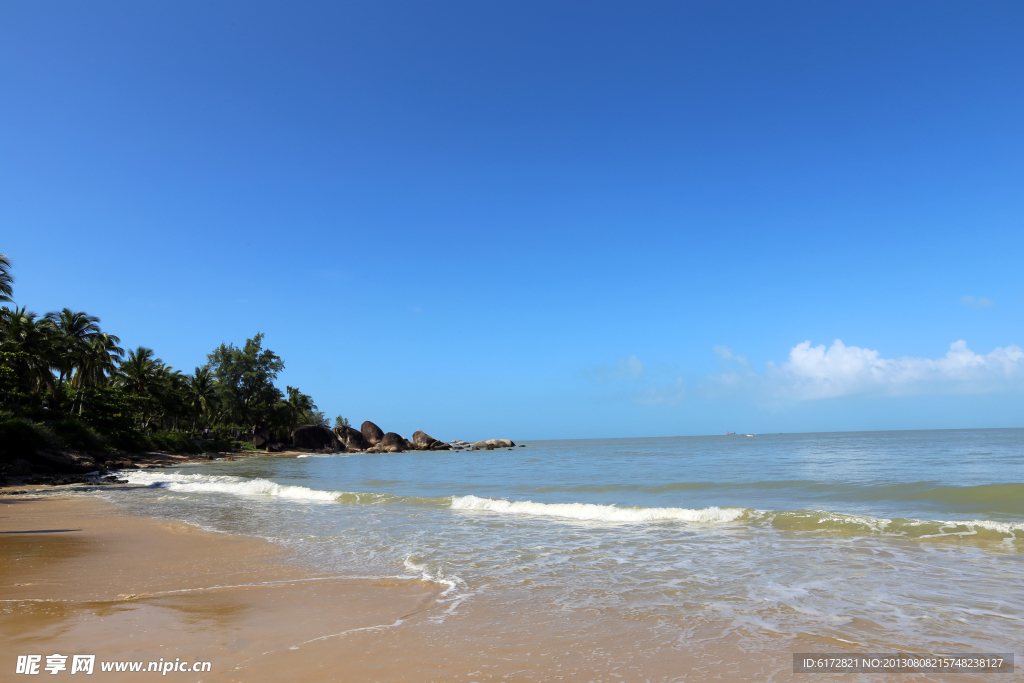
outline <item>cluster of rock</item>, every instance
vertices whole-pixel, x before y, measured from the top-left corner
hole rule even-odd
[[[24,454],[22,458],[15,458],[4,463],[4,474],[12,476],[24,476],[32,474],[50,475],[55,474],[82,474],[95,472],[104,473],[109,470],[137,469],[138,465],[132,461],[141,457],[121,451],[103,452],[82,452],[69,449],[67,450],[42,450]]]
[[[471,450],[493,450],[497,448],[511,448],[517,445],[509,439],[492,439],[490,440],[474,442],[470,447]]]
[[[501,447],[515,447],[514,443],[509,440],[495,440],[483,441],[472,444],[463,441],[443,442],[419,430],[413,433],[411,441],[394,432],[385,432],[373,422],[365,421],[358,430],[352,427],[338,427],[331,429],[316,425],[305,425],[294,430],[291,435],[293,444],[298,447],[322,450],[379,453],[386,452],[460,450],[467,448],[474,450],[490,450]],[[269,436],[258,445],[254,436],[254,447],[266,447],[269,443]]]

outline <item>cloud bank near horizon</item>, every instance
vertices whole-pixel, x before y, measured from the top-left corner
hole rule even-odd
[[[971,350],[963,339],[953,342],[945,356],[936,359],[911,357],[885,358],[876,350],[846,345],[838,338],[827,348],[822,344],[813,347],[810,341],[805,341],[791,348],[788,360],[779,365],[769,362],[764,378],[777,397],[795,400],[812,400],[853,396],[898,396],[937,393],[959,393],[970,394],[1004,392],[1024,389],[1024,350],[1017,346],[998,347],[986,354],[979,354]]]
[[[972,351],[964,340],[954,341],[944,356],[937,358],[904,357],[884,358],[878,350],[847,345],[837,338],[828,346],[805,341],[791,347],[787,360],[780,363],[768,361],[764,372],[755,372],[745,357],[724,346],[715,346],[712,352],[730,368],[702,379],[685,377],[676,373],[651,373],[634,354],[612,366],[590,371],[591,378],[601,384],[618,384],[617,393],[638,405],[668,405],[681,403],[688,397],[720,398],[743,397],[760,404],[773,404],[853,397],[878,397],[941,394],[986,394],[1024,391],[1024,351],[1017,345],[996,348],[984,355]]]

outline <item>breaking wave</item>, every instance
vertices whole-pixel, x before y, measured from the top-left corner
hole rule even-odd
[[[747,511],[742,508],[728,508],[710,507],[702,509],[672,508],[646,508],[642,507],[624,508],[608,505],[586,504],[581,503],[553,504],[485,498],[470,495],[452,497],[451,509],[459,510],[486,511],[505,514],[544,516],[583,520],[615,522],[633,522],[676,521],[710,523],[724,523],[734,521],[744,516]]]
[[[204,492],[209,493],[221,493],[242,496],[258,496],[314,502],[373,503],[379,504],[397,501],[442,504],[448,499],[428,499],[398,496],[393,494],[365,492],[328,491],[293,485],[285,485],[261,478],[249,478],[221,475],[162,473],[157,474],[141,471],[129,471],[122,474],[130,484],[159,488],[182,493]]]
[[[584,503],[547,503],[528,501],[513,501],[472,495],[428,498],[375,492],[329,491],[294,485],[279,484],[268,479],[166,472],[127,471],[122,474],[131,484],[183,493],[219,493],[232,495],[313,502],[380,505],[399,504],[445,508],[458,511],[614,523],[642,523],[675,522],[710,525],[733,523],[799,533],[823,533],[853,536],[876,535],[914,539],[933,539],[951,537],[976,541],[1024,541],[1024,522],[984,520],[929,520],[902,518],[885,518],[818,510],[777,511],[735,507],[678,508],[674,507],[629,507]]]

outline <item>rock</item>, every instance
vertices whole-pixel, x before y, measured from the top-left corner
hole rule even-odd
[[[43,470],[59,474],[82,474],[97,471],[97,463],[93,458],[74,450],[56,451],[43,450],[36,452],[31,463],[36,471]]]
[[[284,449],[282,443],[267,443],[267,452],[282,452]]]
[[[338,439],[345,444],[346,448],[351,451],[358,450],[364,450],[370,446],[364,437],[362,432],[351,427],[337,427],[332,430]]]
[[[253,446],[256,448],[269,448],[270,438],[268,430],[265,421],[261,421],[253,427]]]
[[[23,459],[17,458],[8,462],[4,467],[8,476],[24,476],[29,475],[32,471],[32,464]]]
[[[430,450],[435,451],[447,450],[451,450],[451,446],[445,442],[436,441],[431,445]]]
[[[379,444],[386,434],[375,424],[369,421],[365,421],[361,426],[360,431],[366,443],[371,447]]]
[[[472,444],[472,450],[492,450],[496,448],[508,448],[515,447],[515,443],[510,440],[504,439],[489,439],[491,440],[479,441]]]
[[[295,446],[302,448],[316,449],[329,448],[335,450],[343,450],[344,447],[333,432],[325,427],[317,425],[305,425],[297,428],[291,433],[292,441]]]
[[[411,449],[411,444],[405,439],[396,433],[392,432],[387,432],[383,437],[378,444],[384,452],[402,452]]]
[[[438,440],[428,435],[420,429],[413,434],[413,439],[412,439],[414,447],[418,450],[430,450],[435,443],[439,443]]]

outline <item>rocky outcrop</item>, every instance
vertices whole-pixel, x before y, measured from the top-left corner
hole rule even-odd
[[[451,446],[432,437],[421,430],[414,432],[412,441],[413,447],[417,450],[450,450]]]
[[[97,471],[99,466],[94,458],[86,454],[74,450],[56,451],[44,450],[36,452],[30,462],[36,471],[61,474],[82,474]]]
[[[329,448],[335,450],[344,450],[343,445],[335,434],[331,430],[319,425],[305,425],[297,428],[291,433],[292,442],[296,447],[305,448],[318,449]]]
[[[401,452],[412,449],[412,445],[405,439],[396,433],[392,432],[387,432],[383,437],[378,445],[382,452]]]
[[[334,427],[333,431],[339,441],[345,445],[347,450],[352,451],[359,451],[366,450],[369,446],[364,437],[362,432],[351,427]]]
[[[270,435],[265,421],[261,421],[253,427],[253,446],[258,449],[268,448],[270,443]]]
[[[381,442],[385,435],[382,429],[375,424],[369,421],[366,421],[362,423],[360,431],[367,445],[371,447],[378,445]]]
[[[471,449],[474,450],[493,450],[497,448],[511,448],[516,446],[511,440],[505,439],[492,439],[490,440],[480,441],[473,443]]]

